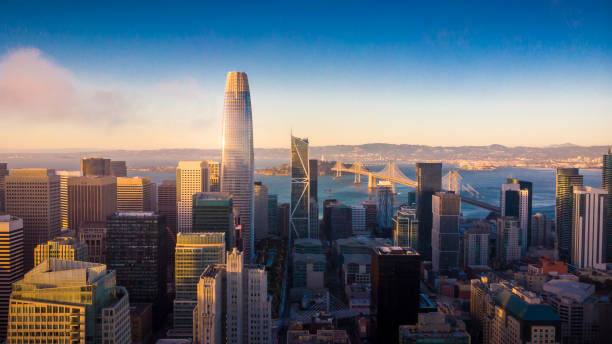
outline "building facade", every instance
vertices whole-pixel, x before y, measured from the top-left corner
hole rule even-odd
[[[85,242],[83,242],[78,239],[71,236],[60,236],[41,244],[37,245],[34,252],[34,263],[36,267],[45,260],[53,258],[62,260],[83,261],[88,261],[88,248]]]
[[[16,217],[9,215],[0,215],[0,310],[0,341],[6,340],[6,334],[9,309],[9,301],[13,284],[22,278],[24,274],[23,263],[23,244],[23,221]]]
[[[78,232],[78,239],[86,244],[87,248],[87,261],[95,263],[99,263],[106,264],[106,244],[107,230],[106,221],[103,222],[86,222],[82,224]]]
[[[574,187],[573,190],[572,242],[571,259],[572,264],[579,268],[586,268],[606,262],[606,228],[607,192],[603,189],[588,187]]]
[[[193,224],[193,232],[210,232],[225,233],[226,248],[229,252],[236,243],[234,232],[233,199],[228,193],[220,192],[204,192],[193,195],[193,216],[192,220]]]
[[[290,202],[291,206],[290,217],[291,235],[298,239],[311,238],[310,229],[310,192],[309,188],[310,176],[309,151],[309,143],[307,138],[303,139],[291,136],[291,162],[290,166],[291,174],[291,198]]]
[[[115,177],[107,176],[89,176],[85,177],[73,177],[68,180],[69,222],[69,227],[77,232],[78,238],[78,230],[83,223],[88,222],[98,222],[105,221],[108,216],[113,214],[117,208],[117,185]]]
[[[72,177],[81,177],[81,171],[57,171],[56,174],[60,176],[60,207],[61,213],[62,229],[69,229],[69,212],[68,179]]]
[[[111,161],[110,163],[111,175],[117,177],[127,177],[127,169],[126,162],[124,161]]]
[[[552,248],[555,244],[556,238],[554,238],[554,228],[555,224],[553,220],[542,213],[537,213],[532,215],[532,219],[531,242],[532,246],[548,248]]]
[[[489,263],[489,239],[491,232],[489,229],[483,228],[470,228],[464,232],[464,268],[471,266],[487,266]]]
[[[5,178],[8,174],[9,176],[9,171],[7,167],[7,163],[0,163],[0,213],[6,212],[5,211],[5,205],[6,193],[5,195],[6,189]]]
[[[460,197],[452,192],[437,192],[432,197],[432,231],[431,235],[432,239],[432,263],[433,271],[440,272],[448,272],[457,268],[459,252],[459,219],[461,212],[461,201]]]
[[[606,262],[612,262],[612,147],[610,147],[608,153],[608,154],[603,155],[602,178],[602,188],[607,191],[607,217],[606,240],[607,244],[606,251]]]
[[[192,231],[192,219],[193,197],[196,193],[209,191],[208,184],[209,175],[208,164],[206,161],[179,161],[176,171],[176,182],[177,220],[178,232],[185,232],[187,233]]]
[[[82,176],[112,176],[111,167],[111,160],[106,158],[89,157],[91,158],[81,158],[81,172]]]
[[[255,242],[259,241],[267,237],[269,228],[268,219],[268,191],[267,187],[260,182],[256,181],[254,185],[254,228]]]
[[[418,251],[422,256],[423,260],[431,260],[431,245],[432,219],[432,197],[434,193],[442,189],[442,163],[417,163],[415,172],[418,185],[416,190],[417,206],[417,218],[419,222],[419,237],[418,235],[419,245]]]
[[[578,168],[558,168],[556,172],[556,199],[555,214],[558,249],[560,258],[565,261],[569,261],[571,257],[572,238],[573,194],[573,186],[583,186],[583,176],[579,174]]]
[[[155,203],[156,185],[147,177],[117,177],[117,211],[121,212],[140,211],[155,211]]]
[[[370,234],[366,229],[365,220],[366,216],[365,215],[365,208],[362,206],[351,206],[351,215],[352,235],[364,235],[366,236]]]
[[[406,206],[401,206],[398,210],[396,215],[393,219],[393,245],[401,247],[409,247],[416,250],[418,246],[418,226],[419,226],[416,214],[416,209]]]
[[[522,245],[521,246],[520,223],[519,218],[513,217],[500,217],[497,222],[496,243],[497,264],[505,265],[521,259]]]
[[[384,228],[389,229],[392,225],[392,219],[394,212],[394,204],[395,200],[393,184],[388,181],[382,180],[378,182],[376,187],[377,205],[377,224],[379,228]]]
[[[278,195],[274,194],[269,194],[267,202],[268,202],[268,222],[269,234],[274,235],[279,235],[278,226]]]
[[[521,241],[522,251],[526,252],[529,246],[530,234],[530,227],[531,219],[530,204],[531,196],[530,192],[531,188],[531,183],[529,183],[529,188],[523,188],[515,179],[508,179],[508,183],[502,184],[501,189],[500,206],[501,216],[510,216],[518,218],[520,222],[521,235]]]

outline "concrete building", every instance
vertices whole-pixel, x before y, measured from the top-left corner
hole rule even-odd
[[[23,219],[24,271],[31,269],[34,265],[34,248],[40,243],[46,242],[59,234],[61,229],[60,194],[60,179],[52,169],[12,169],[11,174],[5,177],[6,189],[6,213]]]
[[[115,286],[115,271],[107,270],[105,265],[95,263],[50,259],[42,263],[26,274],[23,279],[15,283],[10,301],[8,332],[7,343],[36,342],[56,342],[69,341],[73,343],[131,343],[131,336],[128,295],[124,287]]]
[[[224,265],[208,265],[200,276],[197,286],[197,302],[193,312],[193,342],[199,344],[226,344],[226,333],[226,314],[225,301],[223,298],[223,293],[226,286],[224,282],[226,269]]]
[[[515,217],[500,217],[497,222],[496,245],[497,264],[505,265],[521,259],[522,245],[521,247],[520,221]]]
[[[431,249],[432,215],[432,197],[434,193],[442,189],[442,163],[417,163],[415,172],[418,186],[416,191],[417,205],[417,218],[419,222],[419,236],[418,234],[419,246],[418,251],[424,261],[431,260]]]
[[[324,287],[326,262],[326,257],[322,254],[311,254],[307,253],[303,254],[299,253],[293,253],[293,281],[292,286],[295,288],[319,289]]]
[[[102,222],[86,222],[82,224],[78,232],[78,239],[86,244],[87,248],[87,261],[97,263],[106,264],[106,242],[107,232],[106,221]]]
[[[24,274],[23,263],[23,221],[16,217],[9,215],[0,215],[0,316],[0,341],[6,340],[6,333],[9,309],[9,301],[12,288],[12,284],[16,282],[22,278]]]
[[[270,235],[279,235],[278,226],[278,195],[274,194],[268,196],[268,230]]]
[[[432,263],[433,271],[438,272],[447,273],[457,268],[459,252],[459,219],[461,212],[461,201],[460,197],[452,192],[437,192],[432,197],[432,231],[431,235],[432,241]]]
[[[111,215],[117,210],[117,185],[115,177],[107,176],[88,176],[84,177],[73,177],[68,179],[69,223],[69,227],[77,232],[76,233],[78,238],[78,231],[83,223],[88,222],[101,222],[106,220],[107,216]]]
[[[267,237],[269,228],[268,219],[268,191],[267,187],[257,180],[254,184],[254,233],[256,242],[261,240]]]
[[[365,213],[365,208],[362,206],[352,206],[351,209],[351,230],[354,235],[362,235],[367,236],[371,233],[369,233],[366,228]]]
[[[37,245],[34,252],[34,263],[36,267],[45,260],[52,258],[63,260],[82,261],[88,261],[88,248],[85,242],[79,240],[71,236],[59,236],[47,242]]]
[[[512,179],[508,179],[508,183],[502,184],[500,202],[501,216],[510,216],[518,218],[520,223],[520,236],[522,252],[525,253],[529,245],[530,236],[531,206],[530,202],[531,200],[531,183],[521,181],[521,183],[527,183],[530,187],[525,187],[516,180]]]
[[[271,299],[267,292],[267,274],[263,266],[257,265],[250,265],[246,267],[246,280],[247,302],[246,337],[243,343],[263,344],[267,344],[272,341],[271,330]]]
[[[192,219],[193,197],[197,192],[208,192],[209,170],[207,161],[179,161],[176,171],[177,211],[178,232],[192,232]]]
[[[562,260],[569,262],[571,258],[572,238],[572,231],[573,223],[572,219],[573,213],[573,186],[583,186],[583,176],[579,174],[578,168],[558,168],[556,174],[556,202],[555,211],[556,229],[559,255]]]
[[[541,213],[537,213],[532,216],[531,244],[536,247],[540,246],[544,248],[550,248],[554,247],[555,240],[554,233],[554,225],[555,227],[554,220]]]
[[[433,312],[431,313],[418,313],[418,323],[414,325],[402,325],[399,329],[400,335],[399,344],[426,343],[470,344],[470,336],[466,331],[466,327],[464,322],[441,312]]]
[[[68,180],[72,177],[81,177],[81,171],[57,171],[56,174],[60,176],[60,209],[61,213],[62,229],[69,229],[69,207],[68,184]]]
[[[464,255],[464,268],[470,266],[487,266],[489,263],[489,256],[490,252],[489,245],[489,238],[491,233],[490,229],[474,227],[475,228],[470,228],[464,232],[464,249],[463,247]]]
[[[412,208],[407,206],[401,206],[398,210],[396,215],[393,219],[393,246],[408,247],[416,249],[418,245],[418,222],[416,212],[416,208]]]
[[[571,257],[572,264],[579,268],[586,268],[606,262],[606,232],[607,226],[606,222],[607,198],[607,191],[597,188],[577,186],[573,188],[572,244]]]
[[[323,226],[324,236],[329,242],[341,238],[349,238],[352,234],[352,222],[351,208],[335,200],[325,200],[323,203]]]
[[[81,172],[82,176],[112,176],[111,167],[111,160],[106,158],[89,157],[91,158],[81,158]]]
[[[127,177],[127,169],[126,162],[124,161],[111,161],[110,164],[111,175],[117,177]]]
[[[156,206],[155,201],[156,185],[147,177],[117,177],[117,211],[121,212],[140,211],[155,211]]]
[[[395,200],[394,189],[393,184],[388,181],[382,180],[378,182],[376,187],[377,205],[377,224],[379,228],[386,228],[388,229],[392,227],[392,219],[394,212],[394,204]]]
[[[0,213],[6,212],[5,211],[5,202],[6,196],[5,192],[6,190],[5,177],[9,175],[9,171],[7,168],[7,163],[0,163]]]
[[[236,244],[235,231],[234,222],[235,224],[233,204],[233,199],[228,193],[222,192],[203,192],[197,193],[193,196],[192,225],[193,232],[210,232],[225,233],[226,249],[229,252]]]
[[[176,180],[165,180],[158,186],[157,199],[157,210],[159,215],[164,215],[166,218],[166,225],[170,228],[172,232],[176,235],[178,226],[177,221],[177,199]]]

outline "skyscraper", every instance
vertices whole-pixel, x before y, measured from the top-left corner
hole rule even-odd
[[[79,228],[78,235],[79,240],[83,242],[87,245],[87,261],[97,263],[106,264],[106,244],[107,232],[106,221],[101,222],[88,222],[82,223],[81,227]]]
[[[250,94],[247,74],[243,72],[229,72],[227,76],[223,114],[222,153],[221,170],[221,191],[226,192],[232,195],[235,209],[242,229],[243,247],[248,261],[254,252],[254,234],[252,230],[253,218],[253,183],[254,163],[252,115]]]
[[[101,158],[92,157],[88,158],[81,158],[81,170],[82,176],[109,176],[112,174],[111,169],[111,160],[106,158]]]
[[[607,197],[607,217],[606,240],[607,245],[606,250],[606,262],[612,262],[612,147],[610,147],[608,153],[603,156],[602,181],[602,188],[608,192]]]
[[[558,240],[558,244],[559,256],[562,260],[569,261],[571,257],[572,237],[572,228],[573,186],[583,186],[583,176],[579,174],[578,168],[558,168],[556,174],[556,205],[555,209],[556,229]]]
[[[23,221],[19,218],[8,215],[0,215],[0,255],[1,259],[0,264],[0,340],[4,340],[6,336],[7,317],[9,312],[9,302],[12,286],[12,284],[16,282],[23,277],[24,272],[23,265]]]
[[[110,164],[111,175],[117,177],[127,177],[127,169],[126,162],[124,161],[111,161]]]
[[[464,244],[463,251],[464,257],[463,259],[464,269],[471,266],[485,266],[489,264],[489,237],[491,233],[490,229],[477,226],[470,228],[464,232]]]
[[[176,171],[176,191],[178,232],[191,232],[192,228],[192,211],[193,195],[199,192],[205,192],[209,191],[208,186],[208,163],[205,161],[179,161]]]
[[[579,268],[586,268],[606,262],[606,223],[607,191],[598,188],[588,187],[573,187],[573,194],[572,239],[571,260],[572,264]]]
[[[401,206],[398,211],[396,217],[393,218],[393,246],[408,247],[416,250],[418,243],[418,221],[416,217],[416,209],[408,206]]]
[[[216,161],[210,160],[208,160],[209,174],[209,190],[212,192],[220,192],[220,163]]]
[[[297,239],[304,238],[311,238],[310,233],[310,196],[309,185],[310,179],[309,146],[308,139],[297,138],[291,135],[291,162],[290,166],[291,176],[291,210],[290,217],[291,235]]]
[[[243,344],[243,335],[245,328],[244,324],[245,306],[244,296],[249,294],[243,291],[244,286],[243,269],[244,269],[243,254],[234,248],[232,252],[227,252],[226,263],[227,279],[226,306],[227,316],[226,314],[227,340],[227,344]]]
[[[159,215],[164,215],[166,218],[166,224],[172,231],[175,235],[177,232],[177,199],[176,180],[164,180],[158,188],[158,205],[157,207]]]
[[[75,231],[78,238],[78,231],[81,225],[86,222],[99,222],[104,221],[108,216],[113,214],[117,208],[117,189],[116,178],[111,176],[90,176],[86,177],[73,177],[68,180],[69,220],[69,227]]]
[[[351,206],[351,215],[352,235],[364,235],[366,236],[370,234],[366,229],[365,222],[366,215],[365,214],[365,208],[362,206]]]
[[[254,225],[255,241],[259,241],[267,237],[269,228],[268,223],[268,188],[259,181],[256,181],[254,185]]]
[[[34,263],[36,267],[45,260],[52,258],[63,260],[82,261],[87,261],[88,255],[87,244],[71,236],[59,236],[47,242],[37,245],[34,252]]]
[[[326,240],[331,241],[341,238],[349,238],[352,234],[352,219],[351,208],[336,200],[325,200],[323,204],[323,222],[324,236]]]
[[[273,235],[279,235],[278,228],[278,195],[274,194],[268,194],[268,219],[269,233]]]
[[[200,192],[193,195],[193,215],[192,219],[193,225],[193,232],[201,233],[206,232],[225,233],[226,250],[230,251],[235,244],[235,233],[233,210],[233,199],[228,193],[222,192]]]
[[[24,271],[30,270],[34,265],[34,249],[38,244],[51,239],[58,235],[61,229],[60,196],[60,179],[52,169],[12,169],[10,175],[5,177],[6,185],[6,213],[23,219],[24,245]]]
[[[9,176],[9,171],[7,168],[7,163],[0,163],[0,213],[4,212],[5,210],[5,189],[6,187],[5,182],[5,178],[8,174]]]
[[[520,221],[515,217],[499,217],[497,221],[496,246],[497,262],[503,265],[508,264],[521,258],[521,253],[522,249],[520,231]]]
[[[433,270],[437,272],[448,272],[457,267],[459,250],[459,217],[461,213],[461,202],[460,197],[452,192],[436,192],[432,199],[432,210],[433,214],[432,223],[432,262]]]
[[[541,213],[537,213],[532,216],[532,222],[531,241],[532,245],[536,246],[540,246],[548,248],[552,248],[554,245],[555,238],[553,238],[554,228],[554,223],[552,219]]]
[[[69,212],[68,189],[68,180],[72,177],[81,177],[81,171],[57,171],[56,174],[60,176],[60,207],[61,213],[62,229],[69,229]]]
[[[416,163],[417,195],[417,218],[419,222],[419,237],[418,235],[419,245],[418,252],[420,253],[423,260],[431,260],[431,243],[432,221],[432,197],[435,192],[441,190],[442,176],[442,163]]]
[[[513,216],[518,218],[520,222],[522,249],[525,253],[530,244],[532,196],[532,183],[529,182],[519,181],[515,179],[508,178],[507,183],[502,184],[500,202],[501,216]]]
[[[309,189],[310,215],[309,213],[310,221],[309,219],[310,227],[310,238],[319,239],[319,214],[318,191],[318,160],[314,159],[309,159]]]
[[[394,196],[393,184],[388,181],[383,180],[379,181],[376,187],[377,203],[377,219],[378,227],[382,229],[387,229],[391,228],[392,224],[391,220],[393,216],[394,202],[395,197]]]
[[[197,302],[193,314],[193,333],[194,343],[203,344],[221,344],[226,343],[225,339],[226,327],[225,329],[226,317],[225,301],[222,296],[225,288],[225,279],[226,269],[224,265],[208,265],[200,276],[197,286]]]
[[[121,212],[138,211],[155,211],[155,191],[154,193],[155,184],[151,182],[150,177],[117,177],[117,211]]]
[[[366,228],[370,233],[374,233],[376,231],[377,225],[377,204],[374,200],[370,200],[362,202],[362,205],[365,209],[366,223]]]

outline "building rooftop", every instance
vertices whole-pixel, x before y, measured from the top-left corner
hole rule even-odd
[[[134,211],[130,212],[115,212],[114,215],[120,217],[139,217],[156,216],[155,212],[151,211]]]
[[[504,289],[499,291],[495,297],[496,302],[504,307],[515,316],[526,321],[556,321],[560,320],[557,314],[551,306],[544,304],[531,304],[526,302],[516,295],[506,289]]]
[[[393,255],[398,256],[402,255],[411,256],[419,256],[419,253],[415,250],[411,248],[406,247],[388,246],[384,246],[380,247],[375,247],[374,252],[378,255]]]
[[[326,256],[323,254],[318,254],[300,253],[296,253],[292,255],[295,262],[302,262],[304,261],[308,263],[317,263],[315,262],[325,263],[326,261]]]
[[[569,280],[561,279],[554,279],[549,281],[543,285],[543,291],[556,295],[557,297],[565,299],[580,303],[584,302],[589,297],[594,294],[595,290],[594,285]]]
[[[45,285],[45,288],[56,286],[92,284],[102,276],[107,274],[106,265],[97,263],[84,262],[80,261],[63,260],[51,258],[43,262],[26,273],[22,281],[27,284]]]
[[[199,201],[226,201],[230,199],[231,197],[229,193],[225,192],[199,192],[195,194],[194,195],[194,200]]]
[[[343,264],[349,264],[353,263],[356,264],[370,264],[371,262],[371,255],[365,254],[345,254],[346,255],[343,255],[344,259]]]

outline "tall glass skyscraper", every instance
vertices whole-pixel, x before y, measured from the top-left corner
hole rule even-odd
[[[558,168],[556,174],[556,205],[555,210],[556,228],[558,243],[559,257],[565,261],[569,261],[571,256],[572,238],[573,186],[583,186],[583,176],[579,174],[578,168]]]
[[[602,188],[608,192],[607,197],[607,218],[606,241],[607,245],[606,250],[606,262],[612,262],[612,147],[610,147],[608,153],[608,154],[603,155],[602,183]]]
[[[252,118],[251,102],[247,74],[243,72],[229,72],[227,76],[223,114],[222,153],[221,170],[221,190],[233,196],[233,205],[240,220],[241,230],[241,235],[243,242],[244,253],[246,257],[252,257],[254,249],[254,234],[252,230],[253,218],[253,182],[254,164]]]
[[[309,206],[310,202],[310,193],[309,189],[310,175],[309,150],[309,145],[308,140],[299,138],[291,135],[291,190],[290,223],[290,235],[298,239],[310,238],[310,210]]]

